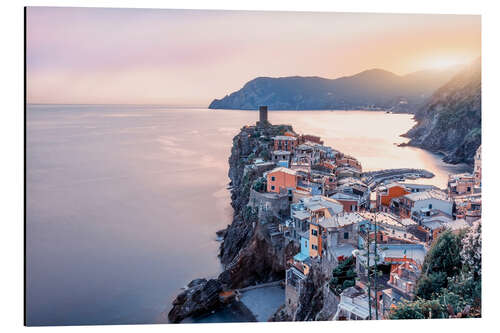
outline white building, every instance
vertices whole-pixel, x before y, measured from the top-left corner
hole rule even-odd
[[[430,190],[432,191],[419,192],[407,194],[400,198],[399,202],[400,206],[399,209],[399,213],[401,217],[412,217],[413,213],[427,209],[430,210],[438,210],[446,214],[452,216],[453,204],[452,200],[448,199],[447,195],[443,192],[438,190]]]

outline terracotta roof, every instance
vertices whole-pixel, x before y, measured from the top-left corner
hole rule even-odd
[[[279,172],[283,172],[292,175],[296,175],[297,173],[296,171],[288,168],[282,167],[278,167],[268,172],[268,174]]]

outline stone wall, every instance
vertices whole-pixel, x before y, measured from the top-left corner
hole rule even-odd
[[[261,193],[251,189],[249,203],[248,201],[248,206],[258,209],[259,221],[266,221],[268,218],[275,217],[279,218],[282,214],[288,214],[290,209],[290,203],[289,198],[287,194],[269,193]]]
[[[323,287],[323,308],[318,314],[315,319],[319,321],[328,321],[332,319],[336,312],[339,304],[340,297],[334,294],[330,289],[327,282]]]
[[[293,318],[297,309],[299,301],[299,295],[298,290],[294,287],[290,285],[287,284],[285,290],[285,307],[287,315],[291,318]]]

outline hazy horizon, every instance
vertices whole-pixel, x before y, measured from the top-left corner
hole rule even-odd
[[[205,107],[215,98],[220,98],[243,87],[245,83],[257,77],[316,76],[332,79],[378,68],[400,75],[404,75],[426,69],[440,69],[470,62],[481,56],[481,17],[477,15],[423,14],[379,14],[357,13],[195,10],[43,7],[27,7],[26,53],[27,104],[94,104],[151,105]]]
[[[44,103],[46,102],[31,102],[27,101],[27,105],[97,105],[111,105],[134,106],[141,106],[181,108],[208,108],[208,104],[212,101],[211,99],[208,103],[204,104],[195,104],[183,103],[179,104],[171,103],[149,103],[145,102],[141,103],[133,103],[135,102],[127,103],[94,103],[90,102],[84,103],[78,103],[66,102],[62,103],[52,102]],[[374,69],[378,69],[387,71],[400,76],[404,76],[422,71],[433,70],[432,68],[424,69],[419,70],[404,74],[397,74],[387,70],[379,68],[370,68],[360,72],[368,71]],[[441,70],[451,69],[456,66],[463,66],[468,65],[464,63],[445,67]],[[290,75],[289,77],[308,77],[306,76]],[[241,87],[237,88],[230,92],[231,93],[240,89],[243,88],[243,84]],[[346,76],[341,76],[333,78],[326,78],[329,79],[336,79],[341,78]],[[285,78],[285,76],[280,76],[278,77],[271,77],[274,78]],[[269,110],[272,111],[287,111],[285,110]],[[258,109],[253,110],[246,110],[249,111],[254,111]],[[351,75],[355,75],[359,73],[355,73]],[[215,97],[212,99],[219,98],[220,97]],[[288,110],[291,111],[298,111],[296,110]]]

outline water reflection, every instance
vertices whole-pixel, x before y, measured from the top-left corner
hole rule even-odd
[[[249,111],[215,111],[203,109],[172,109],[135,106],[28,106],[27,117],[27,291],[28,325],[108,324],[153,323],[185,283],[199,276],[216,276],[220,271],[214,232],[231,222],[232,213],[227,185],[228,159],[233,137],[243,125],[255,123],[258,113]],[[326,144],[357,157],[366,170],[402,167],[426,168],[437,175],[429,182],[443,187],[447,173],[457,168],[445,165],[438,157],[420,149],[396,146],[406,139],[399,137],[413,125],[411,116],[369,112],[295,112],[282,111],[269,113],[271,123],[290,123],[297,132],[317,134],[324,138]]]

